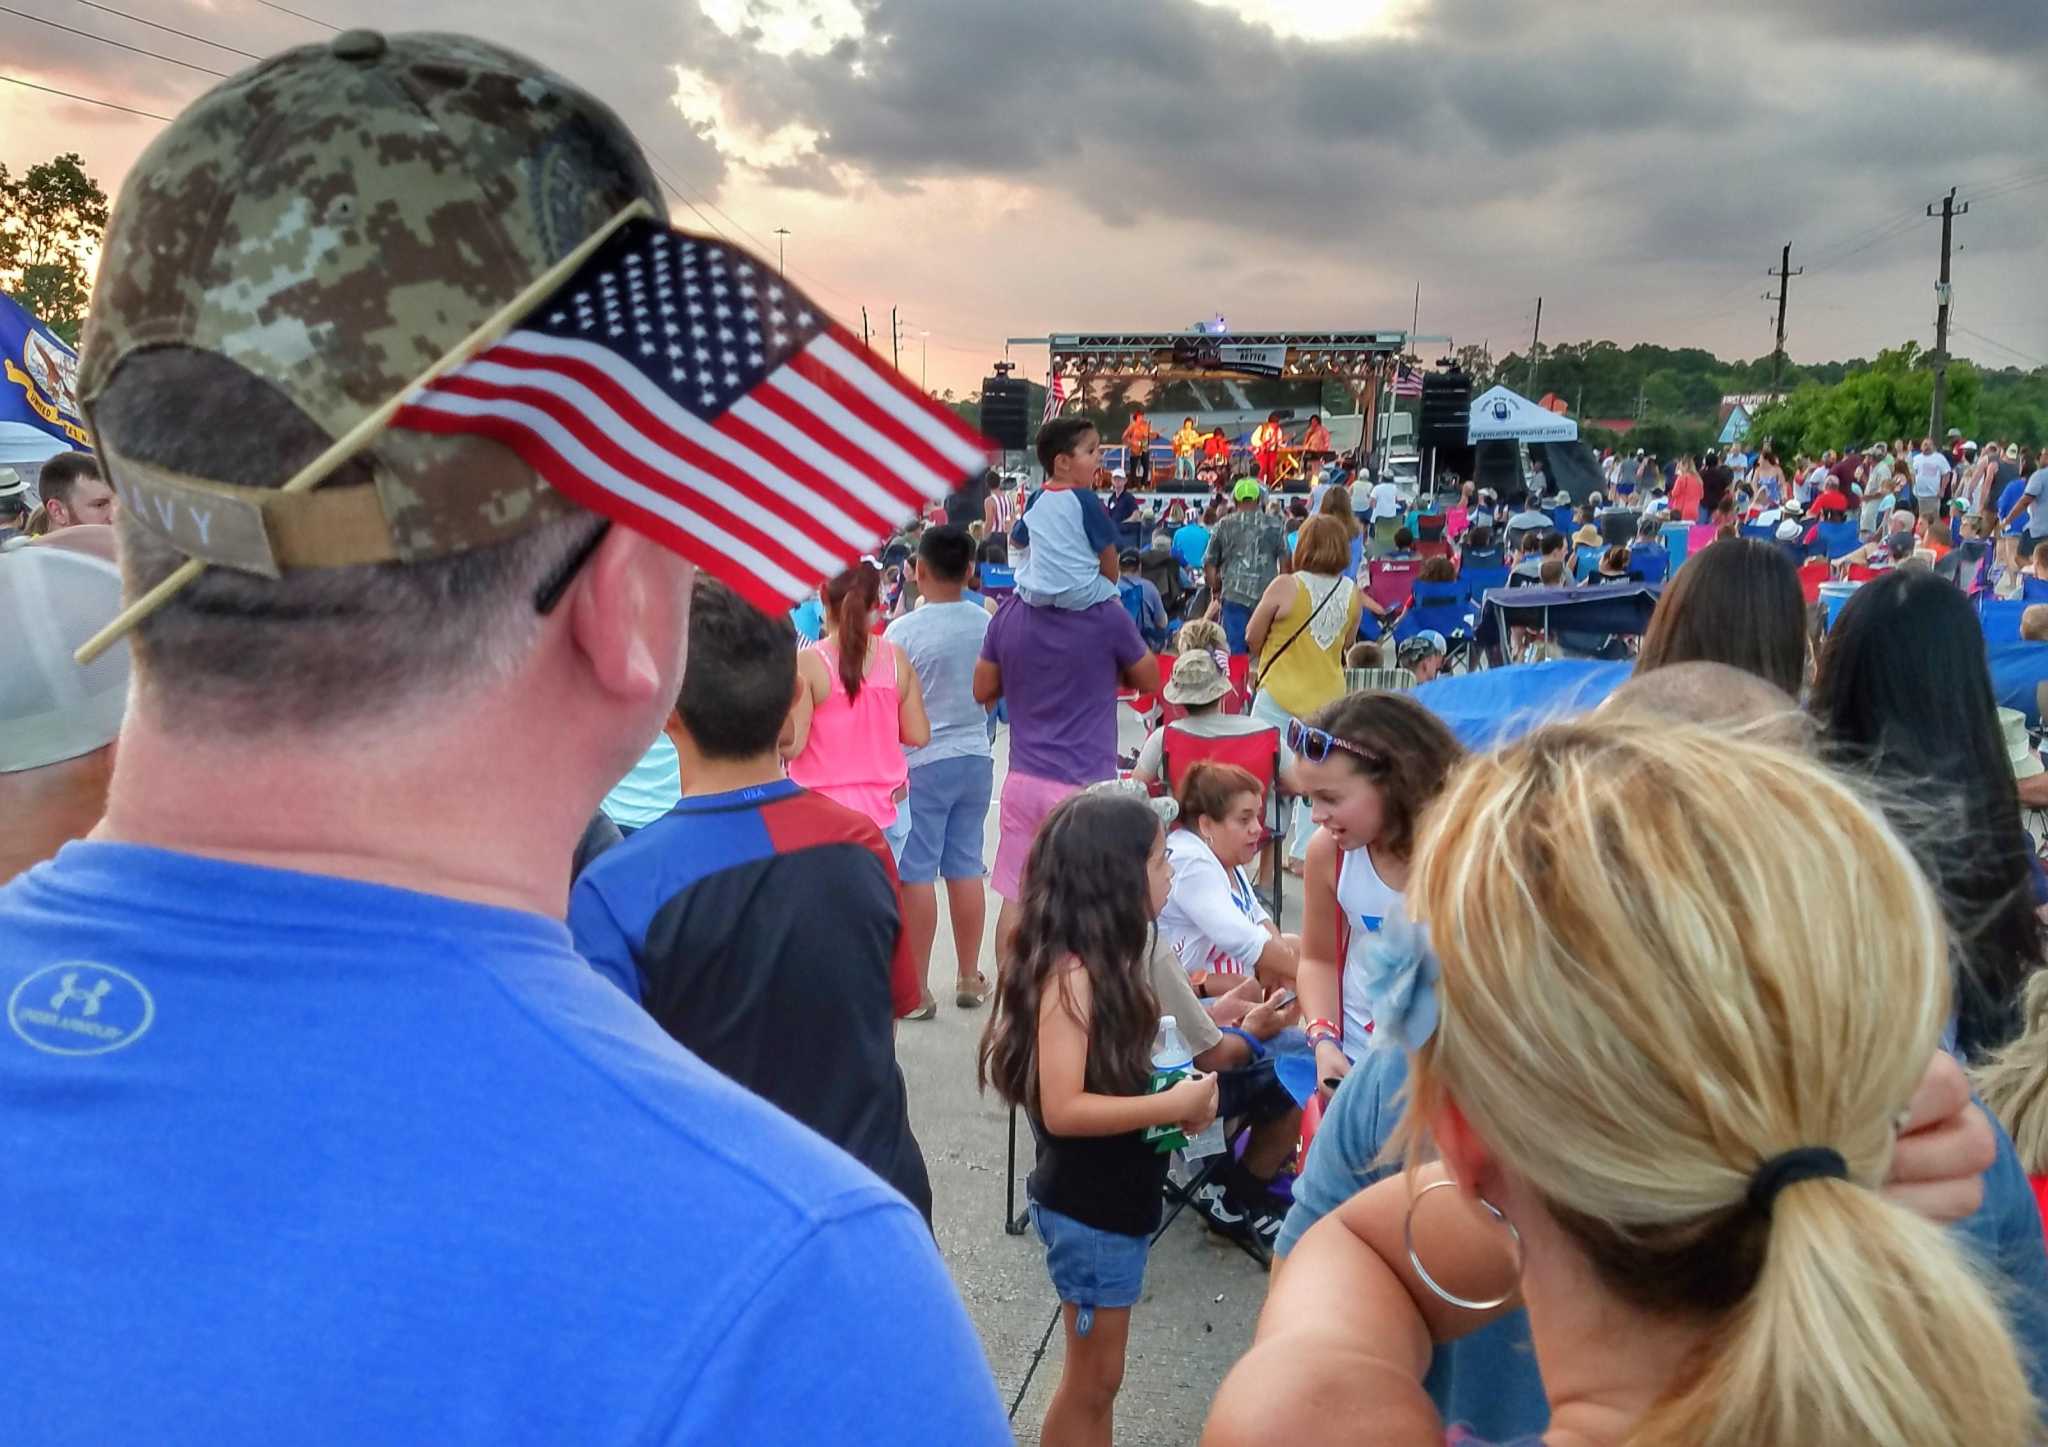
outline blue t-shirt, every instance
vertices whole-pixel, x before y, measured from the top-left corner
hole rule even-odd
[[[1373,1049],[1357,1062],[1328,1105],[1293,1190],[1294,1201],[1275,1247],[1281,1255],[1289,1253],[1309,1228],[1360,1190],[1399,1167],[1373,1165],[1399,1121],[1398,1095],[1407,1078],[1408,1056],[1398,1049]],[[1978,1212],[1955,1227],[1998,1288],[2036,1400],[2048,1404],[2048,1253],[2034,1196],[2009,1135],[1993,1118],[1999,1153],[1984,1179],[1985,1202]],[[1423,1384],[1445,1421],[1462,1423],[1487,1441],[1539,1435],[1548,1428],[1548,1406],[1531,1344],[1526,1312],[1516,1310],[1464,1338],[1439,1346]]]
[[[1016,586],[1036,594],[1059,595],[1090,586],[1101,578],[1101,553],[1119,541],[1120,533],[1097,494],[1083,489],[1049,488],[1034,496],[1009,533],[1014,558],[1018,549],[1026,550],[1015,566]]]
[[[1199,570],[1203,565],[1210,539],[1210,529],[1198,522],[1191,522],[1183,525],[1174,532],[1171,545],[1175,557],[1186,568]]]
[[[635,830],[645,827],[666,814],[681,798],[679,757],[673,741],[664,733],[658,733],[644,755],[607,795],[601,806],[602,812],[624,830]]]
[[[5,1217],[19,1268],[5,1273],[0,1439],[9,1442],[873,1442],[933,1435],[985,1444],[1011,1441],[984,1356],[923,1222],[903,1199],[840,1151],[698,1061],[574,954],[560,921],[406,890],[88,841],[0,888],[0,981],[12,1027],[0,1041],[0,1137],[9,1147]]]

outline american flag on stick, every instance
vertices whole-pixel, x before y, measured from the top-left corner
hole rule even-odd
[[[1423,381],[1421,373],[1401,365],[1397,370],[1392,386],[1393,395],[1398,398],[1421,398],[1423,391]]]
[[[931,401],[774,272],[741,250],[649,219],[630,220],[494,343],[408,394],[390,425],[425,432],[489,437],[512,449],[558,492],[673,549],[766,610],[782,611],[879,545],[896,528],[985,469],[988,444],[946,409]]]
[[[1063,408],[1067,395],[1065,380],[1056,367],[1049,372],[1046,402],[1041,421],[1041,426],[1053,419]]]

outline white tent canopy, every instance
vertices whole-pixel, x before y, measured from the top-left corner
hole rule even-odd
[[[1550,412],[1505,386],[1495,386],[1473,401],[1470,411],[1468,443],[1495,441],[1557,442],[1576,441],[1579,435],[1578,424],[1570,418]]]

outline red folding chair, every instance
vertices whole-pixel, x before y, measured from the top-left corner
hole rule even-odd
[[[1181,726],[1167,726],[1162,745],[1162,771],[1169,791],[1177,795],[1179,782],[1188,768],[1203,761],[1230,764],[1244,769],[1259,781],[1263,792],[1262,805],[1269,800],[1273,805],[1272,816],[1281,826],[1268,829],[1267,845],[1271,852],[1273,885],[1270,910],[1275,920],[1280,919],[1284,884],[1285,798],[1279,785],[1280,735],[1278,728],[1265,728],[1254,732],[1220,737],[1195,734]]]
[[[1810,605],[1819,602],[1821,584],[1832,580],[1832,566],[1824,559],[1814,559],[1802,564],[1797,571],[1804,600]]]
[[[1420,570],[1420,559],[1377,560],[1370,565],[1367,592],[1381,607],[1391,613],[1403,609],[1409,601]]]
[[[1232,714],[1244,714],[1249,711],[1250,691],[1248,684],[1252,659],[1248,655],[1231,654],[1229,658],[1227,673],[1233,692],[1224,700],[1223,711]]]

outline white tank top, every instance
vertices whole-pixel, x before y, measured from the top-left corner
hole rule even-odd
[[[1404,894],[1388,886],[1376,872],[1366,847],[1340,852],[1335,893],[1343,915],[1344,965],[1340,981],[1340,1003],[1344,1053],[1353,1060],[1360,1059],[1371,1043],[1372,1015],[1362,978],[1365,951],[1390,918],[1403,917],[1405,910]]]

